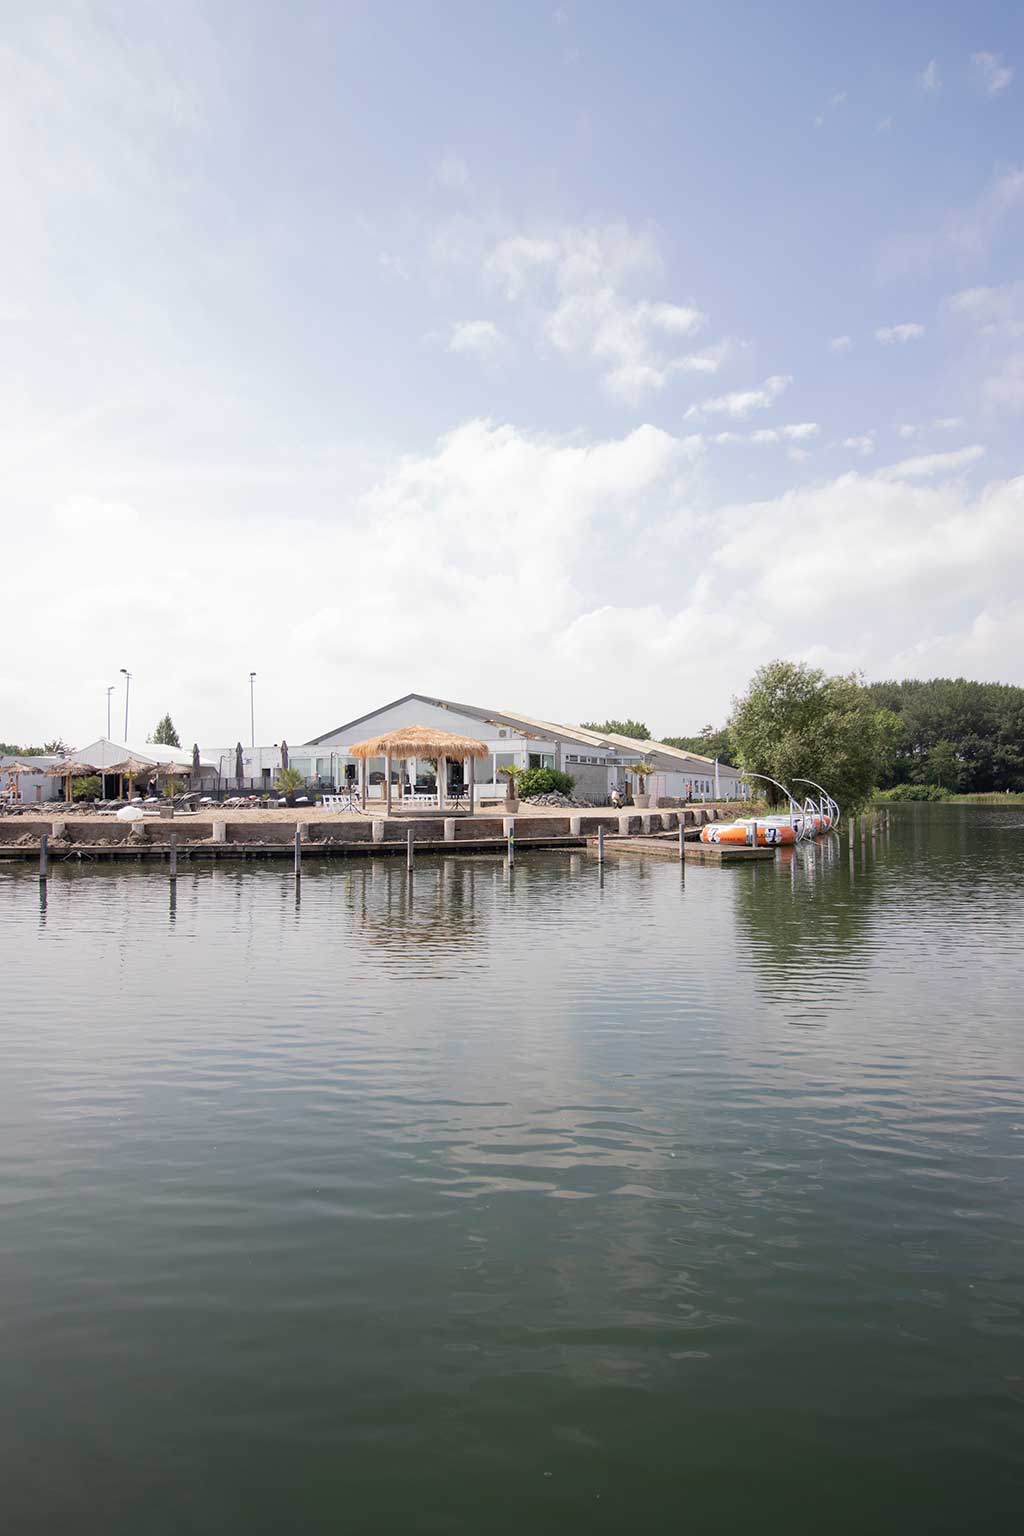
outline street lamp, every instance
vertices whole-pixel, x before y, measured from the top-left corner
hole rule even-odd
[[[106,690],[107,700],[107,739],[110,740],[111,726],[111,696],[114,690],[114,685],[109,685]]]
[[[250,683],[250,702],[251,724],[251,746],[255,748],[254,711],[254,680],[256,673],[252,670],[249,675]]]
[[[120,671],[125,677],[125,713],[124,736],[125,745],[127,744],[128,732],[129,708],[129,697],[131,674],[128,670],[122,667]]]

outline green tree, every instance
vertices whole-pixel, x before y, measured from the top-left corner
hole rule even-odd
[[[295,792],[304,786],[304,777],[298,769],[290,767],[280,769],[275,782],[275,788],[282,793],[287,794]]]
[[[158,723],[150,740],[155,744],[162,744],[180,748],[181,744],[179,737],[169,713],[167,713]]]
[[[691,753],[726,763],[732,763],[735,753],[735,746],[729,726],[717,729],[712,724],[706,724],[697,736],[666,736],[661,738],[665,743]]]
[[[864,803],[876,785],[882,746],[876,709],[856,675],[830,676],[803,663],[775,661],[758,669],[745,696],[735,702],[730,727],[735,743],[739,767],[777,779],[798,794],[803,787],[793,781],[808,777],[822,784],[847,810]]]
[[[948,740],[939,740],[928,754],[927,767],[929,781],[947,790],[958,788],[961,771],[961,764],[954,744]]]
[[[927,783],[931,777],[930,754],[943,742],[951,744],[957,761],[956,784],[962,791],[977,792],[1024,789],[1024,688],[1004,684],[975,682],[960,677],[877,682],[868,689],[876,706],[897,716],[901,726],[900,738],[879,779],[886,788],[902,783]],[[939,760],[947,777],[952,770],[947,756],[940,752]]]
[[[646,742],[650,740],[651,736],[647,725],[637,720],[630,719],[624,720],[616,720],[610,719],[603,722],[584,722],[582,728],[601,734],[619,735]]]

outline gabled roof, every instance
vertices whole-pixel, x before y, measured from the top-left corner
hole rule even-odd
[[[514,729],[526,736],[537,736],[556,739],[570,739],[593,745],[602,745],[598,737],[577,727],[563,726],[518,714],[512,711],[490,710],[477,706],[411,692],[302,744],[306,746],[318,746],[328,739],[351,732],[387,710],[412,701],[416,701],[467,716],[486,724]]]

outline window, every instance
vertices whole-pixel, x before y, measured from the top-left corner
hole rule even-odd
[[[543,768],[554,769],[555,763],[553,754],[534,753],[530,753],[528,759],[528,764],[531,769],[538,768]]]

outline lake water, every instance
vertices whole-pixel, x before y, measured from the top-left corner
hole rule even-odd
[[[849,859],[845,839],[781,854],[775,864],[716,869],[620,858],[599,869],[582,855],[521,855],[511,876],[499,858],[421,859],[410,887],[400,860],[309,865],[299,895],[286,865],[186,869],[172,904],[166,873],[135,867],[54,868],[44,911],[31,867],[0,866],[3,1009],[0,1085],[0,1508],[10,1533],[233,1533],[931,1532],[1018,1529],[1024,1480],[1024,811],[931,807],[896,812],[892,832]]]

